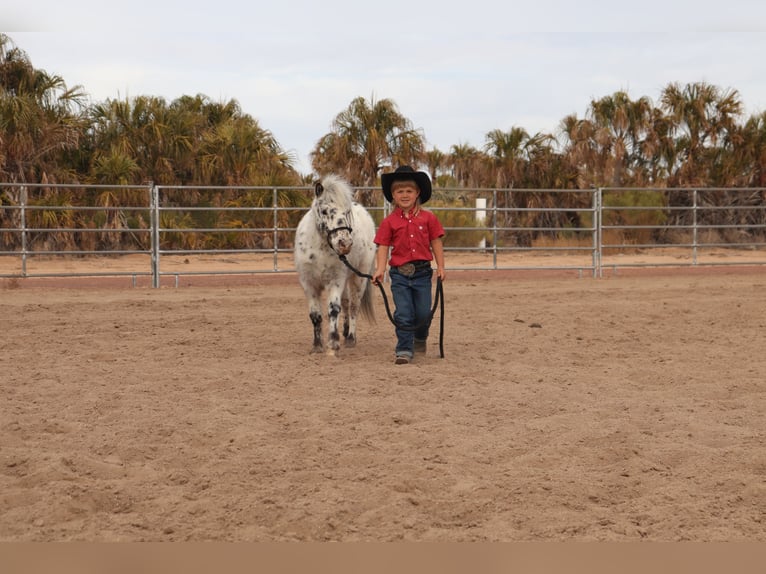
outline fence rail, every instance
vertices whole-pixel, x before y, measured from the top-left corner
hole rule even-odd
[[[159,287],[163,276],[205,275],[295,272],[292,257],[294,231],[311,200],[309,187],[249,187],[97,186],[0,183],[0,278],[104,276],[149,277],[153,287]],[[689,189],[635,188],[602,188],[583,190],[471,189],[435,189],[428,207],[438,215],[448,235],[445,241],[448,269],[507,270],[571,270],[596,277],[623,267],[729,265],[766,265],[766,190],[759,188],[711,188]],[[377,189],[360,188],[375,204],[368,209],[378,224],[390,209]],[[129,264],[108,265],[118,259]]]

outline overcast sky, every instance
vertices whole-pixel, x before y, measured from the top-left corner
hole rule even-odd
[[[331,129],[331,120],[357,97],[394,100],[402,114],[424,133],[429,147],[448,152],[453,143],[482,147],[488,131],[519,126],[530,132],[556,133],[560,120],[571,113],[583,117],[591,101],[625,89],[633,100],[646,95],[656,103],[664,86],[672,82],[686,83],[702,81],[739,92],[748,116],[766,110],[766,3],[761,0],[648,0],[626,3],[603,0],[537,0],[533,2],[474,0],[457,3],[445,0],[369,2],[330,0],[267,2],[134,0],[126,4],[86,0],[4,0],[2,9],[3,29],[36,67],[61,76],[69,87],[80,84],[93,102],[142,95],[160,96],[170,101],[183,95],[203,94],[218,102],[236,98],[243,110],[273,134],[283,149],[296,155],[300,172],[310,173],[308,155],[318,140]]]

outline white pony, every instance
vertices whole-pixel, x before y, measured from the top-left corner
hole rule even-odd
[[[315,184],[315,195],[310,209],[302,218],[297,228],[294,251],[295,265],[308,302],[310,319],[313,325],[313,353],[324,352],[322,329],[323,318],[322,299],[326,295],[327,315],[329,324],[327,353],[333,355],[340,348],[338,326],[340,311],[344,311],[343,332],[346,347],[353,347],[356,343],[356,326],[359,312],[369,320],[374,321],[371,284],[368,278],[357,276],[339,257],[345,256],[349,264],[362,273],[370,274],[374,271],[375,247],[374,243],[375,225],[373,219],[363,206],[353,201],[352,189],[346,181],[335,175],[328,175]]]

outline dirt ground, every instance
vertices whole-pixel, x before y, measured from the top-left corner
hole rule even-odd
[[[155,289],[93,285],[66,288],[52,281],[0,280],[0,540],[5,541],[638,541],[766,541],[766,357],[764,350],[766,275],[762,267],[666,272],[624,272],[597,279],[570,274],[452,271],[445,282],[444,359],[438,356],[439,325],[433,325],[428,355],[407,366],[393,366],[393,331],[376,292],[377,325],[361,321],[358,346],[336,356],[310,355],[311,330],[303,295],[293,274],[277,274],[236,282]]]

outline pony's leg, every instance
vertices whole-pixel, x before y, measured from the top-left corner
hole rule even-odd
[[[313,325],[313,345],[311,353],[320,353],[324,351],[324,348],[322,334],[322,315],[319,301],[317,297],[312,297],[309,304],[309,313],[310,319]]]
[[[341,305],[342,313],[344,317],[343,324],[343,336],[346,342],[346,346],[353,346],[353,344],[349,345],[348,340],[350,330],[349,309],[349,305],[348,288],[344,293],[341,301]]]
[[[338,323],[341,310],[341,300],[340,289],[333,289],[328,298],[328,318],[329,322],[328,329],[328,354],[334,354],[340,348],[339,341]]]
[[[356,346],[356,324],[359,311],[361,294],[359,287],[359,282],[357,277],[351,277],[347,285],[345,298],[346,304],[344,322],[344,330],[345,346],[350,348]]]

